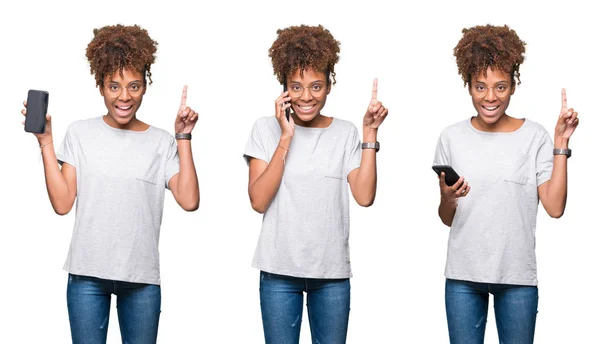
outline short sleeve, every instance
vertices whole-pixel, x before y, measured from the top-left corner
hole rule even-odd
[[[76,136],[75,131],[72,123],[68,128],[62,143],[59,150],[56,154],[58,162],[61,166],[65,162],[73,166],[78,169],[76,161]]]
[[[438,141],[434,156],[433,165],[452,165],[449,156],[447,149],[448,151],[448,146],[445,139],[444,133],[442,133],[439,138]]]
[[[360,167],[362,156],[361,141],[359,137],[358,129],[352,124],[351,130],[346,146],[346,150],[345,154],[346,156],[344,169],[344,173],[347,181],[348,174],[353,170]]]
[[[538,186],[549,180],[550,180],[552,172],[553,166],[553,143],[549,136],[545,131],[539,147],[537,151],[536,158],[536,177]]]
[[[180,167],[178,149],[177,144],[175,138],[169,134],[169,147],[167,152],[165,168],[165,188],[169,189],[169,182],[173,176],[180,172]]]
[[[254,125],[247,141],[243,157],[248,165],[252,157],[269,162],[266,151],[263,138],[263,134],[261,128],[261,121],[257,120]]]

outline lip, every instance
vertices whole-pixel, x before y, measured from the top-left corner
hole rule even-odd
[[[487,117],[492,117],[497,116],[500,109],[500,105],[502,104],[498,104],[496,105],[491,106],[489,105],[481,105],[481,114]]]
[[[134,108],[133,104],[125,106],[121,105],[115,105],[115,112],[118,117],[129,117],[132,113]]]
[[[316,108],[316,104],[305,105],[295,104],[295,109],[298,115],[299,114],[304,115],[313,113]]]

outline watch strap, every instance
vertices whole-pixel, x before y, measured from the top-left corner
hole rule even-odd
[[[176,133],[175,135],[175,139],[178,140],[182,140],[180,139],[187,140],[191,140],[192,137],[191,133]]]
[[[571,149],[553,149],[553,154],[556,155],[566,155],[568,159],[571,155]]]
[[[376,152],[378,152],[380,148],[380,144],[377,140],[377,142],[363,142],[361,146],[362,149],[375,149]]]

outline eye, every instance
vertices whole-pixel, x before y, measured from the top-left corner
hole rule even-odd
[[[483,86],[481,85],[477,85],[476,84],[475,89],[477,92],[482,92],[486,90],[487,89]]]
[[[498,85],[496,88],[497,91],[501,92],[505,92],[507,89],[506,85]]]
[[[318,85],[313,85],[312,88],[312,90],[318,92],[322,90],[322,85],[320,85],[316,84]]]
[[[294,92],[299,92],[301,89],[301,87],[297,85],[294,85],[291,87],[291,91]]]
[[[139,91],[140,89],[140,85],[136,84],[132,84],[130,87],[131,90],[134,91]]]
[[[115,92],[119,90],[119,86],[117,85],[109,85],[109,87],[110,91],[111,91]]]

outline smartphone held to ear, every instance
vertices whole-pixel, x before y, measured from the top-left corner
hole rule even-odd
[[[446,185],[451,186],[455,184],[459,179],[460,177],[452,167],[448,165],[436,165],[432,166],[432,167],[439,177],[443,171],[445,174],[445,181]]]
[[[286,117],[289,123],[290,112],[290,109],[289,107],[285,109]],[[283,91],[286,92],[287,90],[287,81],[284,81],[283,86]],[[290,104],[287,102],[283,103],[286,104]]]
[[[26,132],[41,134],[45,133],[46,121],[46,117],[48,105],[49,95],[48,91],[33,90],[29,90],[28,94],[26,110],[25,127]]]

